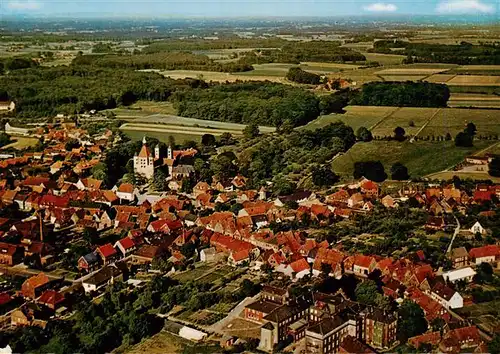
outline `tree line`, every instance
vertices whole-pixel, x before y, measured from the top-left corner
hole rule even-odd
[[[433,44],[423,43],[413,43],[396,40],[383,40],[374,42],[374,47],[372,51],[379,53],[387,53],[392,54],[396,53],[390,49],[401,48],[397,53],[407,55],[406,63],[444,63],[464,65],[500,65],[500,44],[489,44],[473,45],[467,42],[462,42],[456,45]]]

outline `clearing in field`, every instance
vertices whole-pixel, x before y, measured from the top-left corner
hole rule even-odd
[[[477,131],[477,135],[489,135],[500,134],[500,125],[499,123],[500,111],[496,110],[467,109],[453,108],[448,108],[446,109],[441,109],[435,117],[430,122],[419,135],[420,137],[431,136],[443,136],[450,132],[453,138],[456,134],[464,129],[468,122],[472,122],[476,125]]]
[[[341,121],[352,127],[354,131],[363,126],[367,128],[371,128],[398,109],[397,107],[377,106],[345,106],[346,113],[342,114],[333,114],[322,116],[312,121],[300,129],[308,129],[312,130],[320,128],[337,121]]]
[[[425,176],[430,179],[443,180],[451,180],[455,175],[461,179],[470,179],[479,181],[490,180],[494,183],[500,183],[500,177],[495,177],[491,176],[486,172],[477,171],[473,172],[455,171],[445,171],[436,173]]]
[[[491,141],[476,141],[474,147],[468,148],[456,148],[453,141],[437,142],[418,141],[413,143],[406,141],[401,143],[394,141],[372,141],[367,143],[363,142],[355,144],[348,152],[333,161],[332,167],[335,172],[346,177],[351,178],[353,173],[354,163],[359,161],[378,160],[382,162],[385,168],[386,173],[390,174],[390,169],[393,163],[400,162],[408,167],[409,174],[413,177],[419,177],[434,173],[450,168],[463,160],[467,156],[472,154],[486,147],[492,143]]]

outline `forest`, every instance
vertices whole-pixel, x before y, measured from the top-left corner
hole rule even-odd
[[[263,39],[257,38],[248,38],[232,37],[215,40],[195,39],[173,39],[160,41],[142,40],[143,44],[150,44],[146,47],[142,49],[143,53],[157,53],[169,51],[194,51],[220,49],[253,48],[277,48],[281,47],[287,43],[287,41],[276,38]]]
[[[327,41],[312,41],[308,42],[298,42],[288,43],[279,49],[271,49],[257,50],[247,53],[237,61],[240,63],[251,64],[274,63],[288,63],[297,64],[308,61],[315,62],[335,62],[339,63],[350,62],[359,62],[366,61],[366,57],[360,53],[349,48],[341,47],[339,42]]]
[[[87,67],[66,67],[62,66],[47,68],[39,67],[12,71],[3,78],[0,90],[0,99],[10,99],[16,101],[16,111],[19,116],[36,117],[52,116],[59,113],[73,114],[80,113],[94,109],[98,110],[114,108],[120,105],[129,105],[139,99],[163,101],[169,98],[173,91],[194,87],[207,84],[198,80],[172,80],[155,73],[136,72],[122,69],[98,69]]]
[[[218,63],[204,55],[200,55],[187,52],[159,52],[161,53],[141,54],[143,53],[129,54],[84,55],[76,57],[73,61],[74,66],[88,65],[96,67],[111,68],[128,68],[136,70],[154,69],[165,70],[176,70],[180,69],[187,70],[200,70],[220,72],[240,72],[253,70],[253,67],[249,64],[238,62]]]
[[[373,82],[364,84],[361,89],[361,93],[353,98],[350,104],[372,106],[387,106],[410,107],[446,107],[450,94],[449,88],[443,84],[438,84],[423,82],[388,82]]]
[[[305,130],[298,131],[294,130],[289,134],[276,135],[260,137],[249,148],[244,150],[238,157],[239,172],[249,178],[248,184],[256,187],[262,185],[267,180],[274,179],[274,189],[277,194],[285,194],[293,192],[293,186],[283,177],[290,173],[305,173],[309,165],[321,165],[326,163],[338,153],[347,151],[357,141],[352,128],[339,121],[313,131]]]
[[[305,84],[317,85],[320,83],[321,79],[319,75],[302,70],[301,68],[296,67],[294,68],[290,68],[286,76],[286,79],[295,82]]]
[[[239,83],[214,85],[207,89],[200,88],[187,91],[178,91],[171,97],[180,116],[209,120],[242,123],[254,123],[259,125],[274,126],[278,127],[284,124],[293,127],[306,124],[319,116],[319,100],[315,94],[302,89],[282,84],[267,82],[237,82]]]
[[[378,53],[395,54],[391,49],[397,48],[404,49],[396,53],[407,55],[406,63],[445,63],[463,65],[500,65],[500,45],[494,44],[473,45],[467,42],[463,42],[456,45],[430,44],[426,43],[414,43],[399,41],[385,40],[387,41],[378,41],[374,43],[373,51]]]

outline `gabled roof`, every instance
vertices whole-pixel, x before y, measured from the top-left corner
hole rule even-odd
[[[310,269],[309,263],[307,262],[305,258],[300,258],[300,259],[289,264],[289,265],[294,272],[297,273]]]
[[[134,189],[134,186],[132,184],[128,183],[122,183],[118,188],[118,190],[116,191],[123,193],[133,193]]]
[[[50,305],[54,307],[60,303],[64,301],[65,298],[64,295],[54,290],[47,290],[42,294],[38,300],[39,303],[47,305]]]
[[[35,276],[33,276],[28,279],[23,283],[23,287],[29,284],[29,286],[35,289],[46,284],[50,281],[48,277],[43,272],[41,273],[40,273]]]
[[[119,243],[121,245],[124,250],[130,249],[134,247],[135,247],[135,245],[134,241],[130,238],[128,237],[126,237],[116,242]]]
[[[98,249],[101,255],[106,258],[114,255],[117,253],[116,251],[110,243],[108,243],[99,247],[98,248]]]
[[[485,257],[490,257],[494,256],[496,257],[500,256],[500,247],[497,245],[489,245],[485,246],[476,248],[472,248],[469,252],[470,257],[475,259]]]

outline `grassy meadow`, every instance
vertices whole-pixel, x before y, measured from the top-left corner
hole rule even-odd
[[[367,143],[363,142],[355,144],[348,152],[333,161],[332,167],[335,172],[345,177],[352,177],[353,170],[355,162],[371,160],[380,160],[383,164],[387,173],[390,174],[390,168],[395,162],[400,162],[407,166],[409,173],[412,177],[420,177],[449,168],[462,161],[465,157],[485,148],[493,143],[489,141],[476,141],[474,147],[468,148],[456,148],[453,141],[441,142],[436,142],[418,141],[414,143],[407,141],[401,143],[394,141],[372,141]]]

